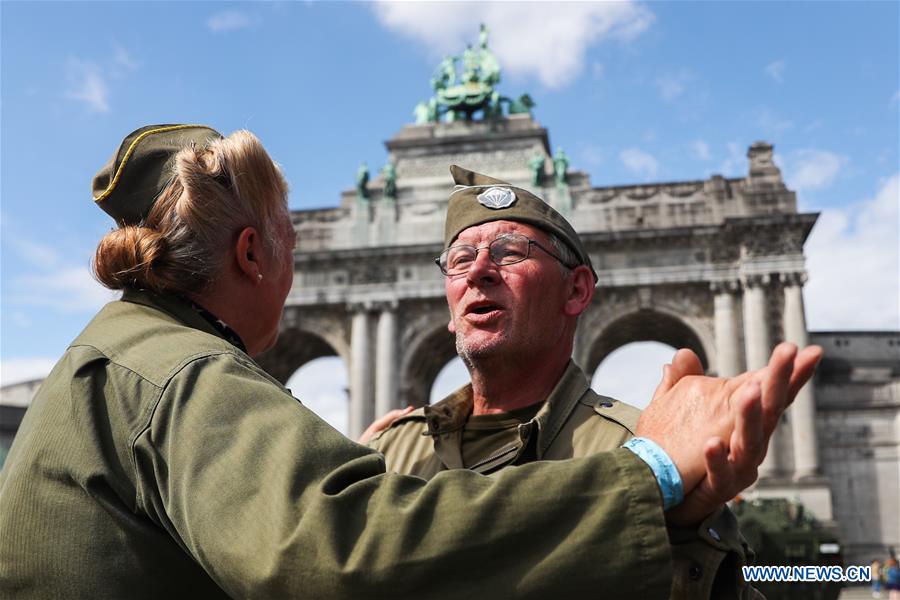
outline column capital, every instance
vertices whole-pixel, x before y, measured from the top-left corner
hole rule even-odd
[[[370,303],[370,308],[377,312],[392,311],[392,312],[397,310],[399,303],[397,299],[389,299],[387,300],[382,300],[374,301]]]
[[[355,301],[347,302],[346,307],[347,311],[352,314],[356,314],[371,311],[373,308],[373,303],[367,300],[365,301]]]
[[[745,275],[742,279],[742,284],[745,288],[762,287],[769,285],[771,281],[771,276],[768,274],[753,274],[749,275]]]
[[[808,280],[808,276],[806,272],[789,272],[785,273],[779,273],[779,281],[786,286],[798,286],[802,287]]]
[[[736,279],[729,279],[727,280],[723,280],[711,281],[709,285],[711,291],[715,294],[734,293],[740,290],[741,286],[741,282]]]

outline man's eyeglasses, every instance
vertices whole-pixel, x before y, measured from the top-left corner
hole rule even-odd
[[[577,265],[566,264],[558,255],[544,247],[539,243],[520,234],[511,233],[499,236],[486,247],[478,248],[472,245],[464,244],[453,246],[444,250],[435,262],[446,277],[466,274],[475,262],[478,254],[481,250],[487,249],[490,260],[498,266],[506,266],[521,262],[529,258],[531,246],[536,246],[568,268],[573,268]]]

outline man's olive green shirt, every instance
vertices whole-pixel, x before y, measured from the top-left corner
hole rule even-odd
[[[659,490],[649,467],[625,448],[582,460],[526,465],[489,478],[462,469],[438,474],[431,480],[385,473],[383,456],[348,440],[309,411],[248,356],[217,335],[212,326],[179,299],[134,292],[105,306],[70,347],[41,387],[24,418],[0,476],[0,598],[408,598],[530,598],[631,595],[643,598],[665,598],[670,586],[671,566]]]
[[[626,403],[595,394],[582,370],[571,361],[561,379],[533,417],[514,425],[514,413],[498,416],[472,416],[473,402],[471,385],[466,385],[438,403],[418,409],[400,418],[371,441],[370,446],[384,453],[388,471],[430,478],[450,469],[467,469],[486,474],[496,473],[507,467],[539,461],[556,461],[614,451],[633,436],[640,411]],[[739,572],[749,550],[740,535],[733,515],[728,509],[719,511],[707,519],[695,530],[670,529],[665,551],[671,543],[671,557],[674,577],[670,597],[687,599],[753,597],[759,593],[743,582]],[[620,548],[612,542],[607,547],[605,557],[614,556]],[[559,490],[561,504],[567,497],[567,489]],[[606,485],[616,486],[621,483],[611,479]],[[504,432],[497,426],[505,423],[508,428]],[[629,593],[628,597],[641,597],[636,593]]]

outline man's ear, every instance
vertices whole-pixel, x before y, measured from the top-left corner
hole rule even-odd
[[[593,275],[589,267],[585,265],[580,265],[572,269],[569,286],[568,287],[569,294],[564,306],[564,311],[566,315],[576,317],[583,313],[591,304],[594,294],[595,288]]]
[[[234,246],[236,263],[240,272],[255,284],[261,282],[262,268],[259,259],[263,254],[262,241],[261,237],[255,228],[251,227],[245,227],[239,234]]]

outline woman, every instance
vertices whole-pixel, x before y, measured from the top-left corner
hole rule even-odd
[[[94,263],[96,277],[106,286],[123,292],[122,299],[106,305],[72,344],[38,391],[23,421],[0,477],[0,597],[164,598],[169,597],[314,597],[319,598],[495,595],[501,597],[571,595],[621,584],[640,597],[666,595],[669,588],[669,550],[657,485],[647,466],[626,449],[579,461],[527,466],[491,480],[462,470],[431,481],[385,474],[382,456],[347,440],[302,406],[251,358],[274,344],[284,302],[293,281],[293,237],[283,177],[257,139],[243,130],[226,137],[205,126],[160,124],[131,132],[94,180],[95,200],[119,225],[99,242]],[[584,555],[599,557],[586,567]]]

